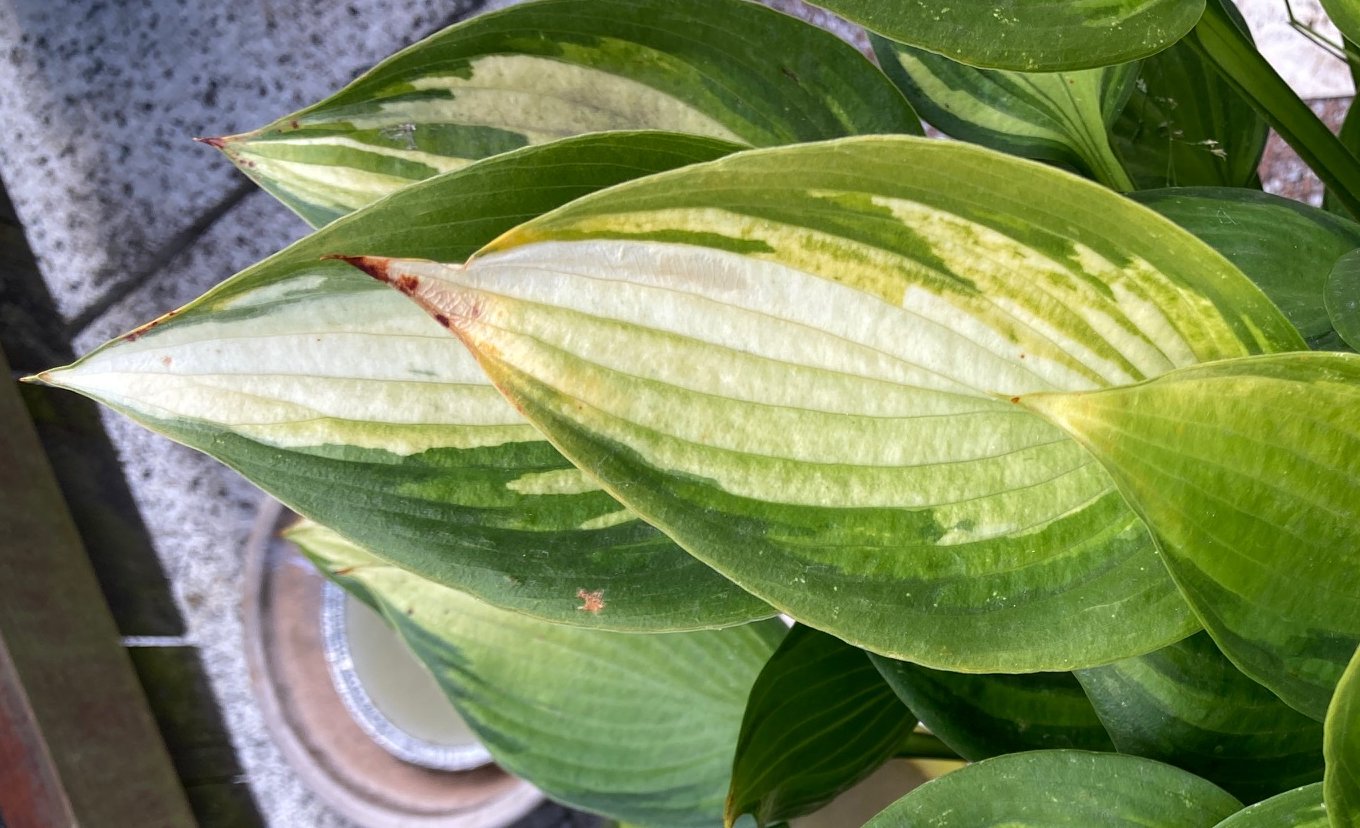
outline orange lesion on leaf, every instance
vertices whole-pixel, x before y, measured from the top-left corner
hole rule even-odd
[[[577,610],[598,614],[605,608],[606,604],[603,598],[604,589],[588,591],[583,588],[578,590],[577,596],[583,603]]]

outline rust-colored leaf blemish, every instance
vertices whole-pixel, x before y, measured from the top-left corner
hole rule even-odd
[[[592,614],[597,614],[605,608],[606,604],[603,598],[604,590],[600,590],[588,591],[583,588],[578,590],[577,596],[583,603],[577,610],[588,612]]]
[[[434,319],[442,326],[446,328],[450,327],[450,322],[449,317],[441,313],[434,314]]]
[[[167,355],[162,357],[160,361],[162,365],[168,368],[172,366],[173,360],[171,356]]]
[[[355,568],[352,565],[331,571],[334,576],[341,577],[351,574]]]
[[[225,149],[226,141],[223,137],[196,137],[192,139],[196,142],[204,144],[219,150]]]
[[[336,260],[343,261],[360,270],[373,278],[386,283],[392,282],[388,271],[390,260],[382,257],[368,256],[350,256],[339,254],[329,254],[321,257],[325,260]]]
[[[1010,397],[1010,402],[1013,404],[1019,404],[1021,399],[1018,395]]]
[[[418,289],[420,282],[419,278],[413,275],[407,274],[402,274],[396,280],[395,285],[401,292],[411,296]]]
[[[300,124],[298,120],[294,119],[290,121],[290,127],[295,130],[300,128]]]

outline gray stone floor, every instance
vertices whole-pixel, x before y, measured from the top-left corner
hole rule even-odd
[[[216,152],[190,142],[190,137],[248,130],[322,97],[386,54],[476,9],[506,5],[514,0],[256,0],[216,4],[197,0],[0,0],[0,178],[10,193],[68,329],[52,334],[70,337],[79,353],[191,299],[222,279],[306,233],[302,222],[239,176]],[[153,435],[114,415],[105,420],[188,625],[188,640],[201,649],[232,735],[263,812],[276,826],[345,826],[298,783],[266,735],[250,693],[240,646],[240,552],[260,496],[254,488],[210,459]],[[1279,20],[1284,0],[1255,0],[1243,4],[1260,37],[1297,87],[1316,98],[1349,94],[1348,78],[1322,60]],[[1297,197],[1312,194],[1285,152],[1278,152],[1276,185]],[[1316,3],[1293,1],[1303,19],[1315,13]],[[771,0],[773,6],[793,8],[797,0]]]

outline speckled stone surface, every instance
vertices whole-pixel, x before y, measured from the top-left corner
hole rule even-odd
[[[306,233],[301,222],[190,137],[249,130],[327,94],[378,59],[473,8],[500,8],[516,0],[246,0],[230,4],[197,0],[0,0],[0,174],[24,223],[42,270],[82,352],[193,298],[217,282]],[[280,828],[340,828],[350,823],[327,810],[298,782],[266,735],[250,691],[241,642],[241,551],[261,495],[218,463],[106,413],[105,420],[186,620],[189,642],[198,647],[262,812]],[[1258,39],[1296,87],[1309,97],[1349,95],[1351,86],[1344,70],[1288,27],[1281,0],[1245,0],[1241,3]],[[1316,202],[1321,190],[1287,149],[1274,139],[1262,174],[1269,190]],[[823,24],[832,18],[795,0],[766,0],[769,4]],[[551,807],[534,817],[533,828],[581,824]],[[1317,0],[1292,0],[1296,14],[1305,20],[1317,20]],[[842,23],[835,31],[862,48],[863,33]],[[1317,107],[1334,118],[1345,104],[1321,101]]]

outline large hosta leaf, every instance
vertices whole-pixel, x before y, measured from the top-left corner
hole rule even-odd
[[[46,372],[45,381],[92,396],[155,430],[219,458],[292,507],[416,574],[474,593],[490,603],[558,621],[623,629],[674,629],[737,623],[770,611],[629,513],[571,466],[493,390],[469,355],[416,307],[324,254],[364,251],[460,260],[507,228],[585,193],[646,173],[719,156],[731,147],[708,139],[652,133],[592,136],[528,149],[417,185],[301,241],[224,283],[175,314],[105,346],[67,368]]]
[[[742,724],[725,812],[725,825],[729,828],[744,814],[751,814],[761,827],[815,811],[855,785],[892,757],[917,722],[862,651],[822,632],[796,625],[762,670],[753,687]]]
[[[785,631],[778,619],[717,631],[638,635],[584,629],[549,623],[491,607],[463,593],[426,581],[389,565],[315,524],[303,524],[287,533],[326,572],[378,608],[433,675],[500,765],[533,783],[554,799],[621,819],[657,826],[708,828],[718,824],[746,698],[759,671]]]
[[[1324,785],[1325,802],[1333,825],[1337,828],[1353,828],[1360,825],[1360,650],[1351,660],[1338,686],[1326,716],[1325,751],[1327,767]]]
[[[957,61],[981,67],[1035,72],[1086,69],[1122,63],[1155,53],[1175,43],[1195,25],[1204,10],[1204,0],[1106,0],[1096,3],[1082,0],[880,0],[814,0],[814,4],[831,10],[889,38],[947,56]]]
[[[1258,166],[1265,147],[1268,127],[1250,102],[1190,45],[1181,42],[1144,60],[1135,89],[1113,126],[1112,143],[1138,188],[1205,186],[1248,187],[1256,180]],[[1236,17],[1234,7],[1227,10]]]
[[[1171,766],[1138,757],[1067,750],[1012,754],[980,762],[938,778],[908,794],[868,823],[865,828],[1039,828],[1088,828],[1092,826],[1140,828],[1210,828],[1242,807],[1234,798],[1211,783]]]
[[[978,69],[924,50],[875,36],[872,43],[881,65],[926,121],[951,136],[1020,156],[1060,162],[1085,171],[1103,183],[1123,192],[1134,188],[1110,144],[1109,130],[1127,99],[1139,74],[1137,62],[1080,71],[1036,73]]]
[[[1071,673],[971,674],[933,670],[910,663],[874,656],[873,661],[890,685],[927,728],[963,758],[974,761],[1019,751],[1068,748],[1114,751],[1114,745],[1081,686]]]
[[[1216,828],[1329,828],[1330,824],[1324,802],[1321,782],[1283,793],[1242,810],[1220,823]]]
[[[1360,640],[1360,408],[1360,355],[1313,352],[1240,359],[1182,369],[1140,385],[1083,393],[1037,394],[1021,401],[1077,437],[1102,462],[1159,539],[1166,565],[1225,655],[1296,709],[1321,720],[1335,685]]]
[[[1328,279],[1339,258],[1360,245],[1360,226],[1348,219],[1305,204],[1256,191],[1227,188],[1186,188],[1138,192],[1132,197],[1175,222],[1218,250],[1254,281],[1272,299],[1314,348],[1334,348],[1338,337],[1323,297]]]
[[[1078,671],[1077,675],[1119,750],[1177,765],[1219,785],[1246,801],[1255,801],[1322,778],[1322,725],[1285,705],[1270,692],[1238,671],[1219,651],[1207,635],[1201,633],[1158,651],[1103,667]]]
[[[625,185],[576,203],[509,233],[461,268],[368,257],[355,262],[410,293],[470,345],[493,380],[573,461],[600,478],[611,493],[737,582],[805,622],[870,650],[940,668],[995,672],[1071,669],[1153,650],[1194,630],[1186,608],[1154,553],[1151,538],[1097,462],[1053,425],[1008,401],[1013,394],[1125,384],[1197,361],[1303,346],[1295,331],[1255,287],[1211,249],[1162,218],[1088,181],[1036,164],[953,142],[883,136],[754,152]]]
[[[1328,319],[1339,337],[1354,350],[1360,350],[1360,249],[1348,253],[1337,260],[1327,278],[1325,286],[1324,303]]]
[[[759,147],[857,134],[919,132],[919,123],[904,99],[869,61],[835,36],[799,20],[744,0],[544,0],[481,16],[445,30],[391,57],[332,97],[251,133],[213,141],[248,175],[317,227],[407,184],[507,150],[591,131],[657,129],[704,135]]]

